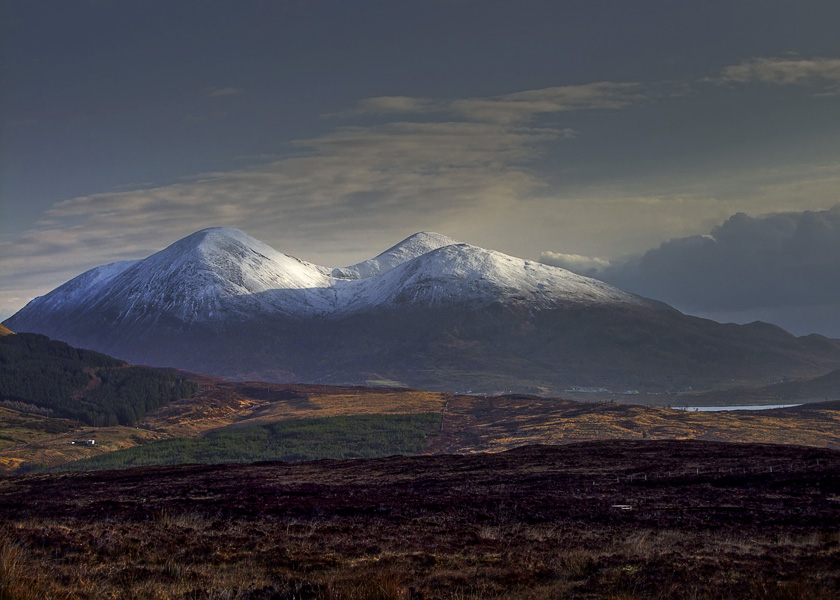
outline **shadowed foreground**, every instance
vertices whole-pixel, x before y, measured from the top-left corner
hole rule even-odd
[[[308,463],[159,467],[112,471],[17,476],[0,479],[0,598],[240,598],[244,599],[623,598],[697,598],[823,599],[840,597],[840,452],[801,447],[680,441],[610,441],[561,446],[531,446],[499,454],[449,455]]]

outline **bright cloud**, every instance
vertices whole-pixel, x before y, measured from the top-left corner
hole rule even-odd
[[[579,274],[589,275],[593,275],[611,265],[610,261],[606,259],[575,254],[570,254],[547,251],[543,251],[540,256],[539,260],[541,263],[563,268]]]
[[[61,272],[75,273],[115,260],[142,257],[200,228],[221,224],[239,227],[287,252],[312,245],[309,240],[316,238],[323,253],[339,254],[349,234],[381,236],[382,249],[394,241],[394,223],[404,223],[408,235],[415,227],[445,229],[447,221],[469,219],[472,210],[491,211],[532,196],[544,183],[523,165],[539,154],[543,143],[571,136],[568,131],[509,127],[488,123],[399,123],[370,127],[344,127],[320,137],[295,142],[299,154],[251,169],[207,174],[173,185],[79,197],[57,203],[48,212],[43,227],[26,232],[12,241],[0,242],[4,279],[32,290],[41,290]],[[348,262],[368,257],[351,256]]]

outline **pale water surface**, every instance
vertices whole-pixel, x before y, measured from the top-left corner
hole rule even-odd
[[[673,406],[671,409],[689,411],[710,412],[743,410],[763,410],[794,407],[802,405],[800,404],[762,405],[746,405],[724,406]]]

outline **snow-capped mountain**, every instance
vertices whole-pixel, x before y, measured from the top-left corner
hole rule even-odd
[[[333,269],[332,273],[334,277],[346,279],[362,279],[382,274],[395,267],[439,248],[458,243],[455,239],[433,232],[419,232],[407,238],[374,258],[347,267]]]
[[[141,363],[179,367],[237,378],[363,383],[372,379],[397,380],[413,386],[442,389],[504,389],[614,383],[629,387],[712,382],[721,379],[821,373],[840,366],[840,348],[831,340],[796,338],[774,327],[724,325],[688,317],[665,305],[630,294],[602,282],[553,267],[458,242],[436,233],[417,233],[374,258],[349,267],[330,269],[286,255],[235,229],[213,228],[199,231],[142,260],[116,263],[90,270],[32,302],[4,323],[14,331],[32,331]]]
[[[62,331],[75,328],[74,322],[88,315],[106,315],[111,324],[122,326],[161,321],[186,324],[276,312],[301,315],[324,312],[331,304],[328,270],[281,253],[236,229],[212,228],[197,232],[142,260],[115,263],[89,270],[42,297],[36,298],[13,318],[34,331]],[[271,292],[287,292],[280,300]],[[53,323],[49,328],[38,323]]]
[[[457,242],[440,234],[420,232],[375,258],[350,267],[330,270],[284,254],[238,230],[229,228],[211,228],[194,233],[146,259],[105,265],[84,273],[41,298],[37,298],[13,318],[15,323],[40,319],[63,312],[98,311],[109,314],[115,324],[157,321],[162,317],[186,324],[278,314],[295,317],[330,316],[368,310],[380,305],[407,304],[469,303],[474,306],[498,302],[530,302],[536,307],[550,307],[560,303],[620,302],[637,304],[645,301],[598,281],[563,270]]]
[[[362,310],[381,305],[414,305],[418,306],[465,305],[475,308],[498,302],[509,304],[523,304],[533,309],[545,309],[576,304],[612,304],[649,305],[651,302],[599,281],[574,274],[566,270],[512,257],[501,253],[465,244],[453,242],[397,264],[393,261],[390,268],[377,275],[369,275],[363,280],[335,284],[343,310]]]
[[[120,321],[144,320],[151,316],[164,315],[186,323],[228,318],[246,318],[253,313],[284,312],[288,314],[322,313],[330,304],[328,270],[281,253],[238,230],[227,228],[211,228],[194,233],[146,259],[136,262],[91,292],[98,300],[98,308],[119,314]],[[285,292],[281,302],[272,292]]]

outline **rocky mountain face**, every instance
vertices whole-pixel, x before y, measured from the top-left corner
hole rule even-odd
[[[3,324],[15,331],[31,331],[117,356],[134,363],[171,366],[233,378],[330,383],[366,383],[385,380],[428,389],[494,391],[546,389],[555,393],[572,385],[656,390],[714,386],[730,382],[770,382],[785,376],[815,376],[840,366],[840,343],[817,336],[797,338],[769,324],[725,325],[684,315],[666,305],[630,294],[604,283],[557,268],[464,244],[435,233],[417,233],[376,257],[349,267],[329,269],[285,255],[236,229],[214,228],[197,232],[145,259],[102,266],[87,272],[33,301]]]

